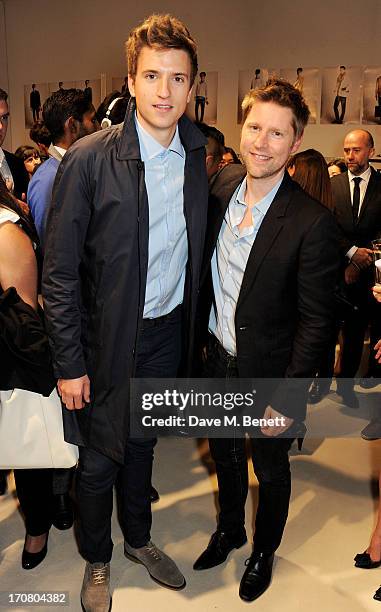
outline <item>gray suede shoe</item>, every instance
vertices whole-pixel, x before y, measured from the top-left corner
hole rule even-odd
[[[112,605],[112,600],[110,592],[110,564],[98,563],[92,563],[87,562],[86,565],[81,592],[81,601],[82,609],[86,612],[110,612]]]
[[[132,548],[125,540],[124,547],[124,552],[126,557],[145,566],[153,580],[157,582],[161,585],[172,589],[179,590],[185,587],[186,583],[185,579],[172,559],[162,551],[158,549],[151,540],[145,546],[137,548]]]

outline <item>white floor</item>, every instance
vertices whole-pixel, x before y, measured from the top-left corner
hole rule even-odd
[[[302,453],[292,452],[293,489],[289,519],[283,541],[277,555],[272,585],[260,599],[247,605],[238,598],[238,586],[250,548],[249,544],[232,554],[224,565],[205,572],[194,572],[191,565],[203,549],[215,527],[215,503],[216,479],[208,471],[207,444],[195,440],[161,439],[157,447],[153,481],[162,498],[154,507],[152,539],[177,561],[187,580],[187,586],[182,592],[173,592],[160,587],[151,580],[143,567],[126,560],[123,555],[123,539],[115,517],[113,523],[114,553],[112,563],[113,611],[159,612],[199,610],[206,611],[231,611],[247,609],[248,605],[259,612],[277,610],[284,612],[308,611],[341,612],[381,611],[381,604],[371,598],[381,582],[381,568],[370,571],[356,569],[353,565],[353,556],[366,548],[374,521],[377,500],[372,495],[372,478],[376,478],[381,462],[381,442],[368,443],[356,437],[346,439],[306,440]],[[24,537],[23,525],[10,479],[11,492],[0,499],[0,591],[69,591],[70,603],[64,610],[80,611],[79,595],[85,563],[78,554],[72,531],[60,532],[53,527],[50,534],[48,555],[43,563],[33,571],[21,570],[20,560]],[[248,532],[251,536],[252,510],[257,491],[255,479],[251,476],[251,487],[247,507]],[[10,606],[6,609],[29,610]]]

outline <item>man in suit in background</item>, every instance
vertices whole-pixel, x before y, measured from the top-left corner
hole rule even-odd
[[[339,260],[338,244],[334,219],[328,210],[308,196],[288,175],[285,169],[289,156],[298,149],[310,113],[299,91],[286,81],[274,80],[264,87],[250,91],[243,101],[243,125],[241,139],[241,154],[246,167],[235,165],[226,166],[216,177],[211,190],[207,234],[202,276],[201,305],[201,320],[208,321],[209,333],[206,351],[205,376],[219,378],[277,378],[268,401],[255,408],[261,417],[282,419],[281,425],[263,427],[251,441],[254,467],[259,483],[259,497],[253,551],[240,584],[240,598],[250,602],[261,595],[270,584],[274,554],[280,543],[287,518],[291,486],[288,451],[305,415],[308,382],[294,379],[313,377],[332,332],[332,305]],[[244,508],[248,490],[248,477],[244,438],[220,439],[208,440],[218,476],[220,511],[217,530],[213,535],[208,546],[194,564],[194,570],[205,570],[224,562],[230,551],[246,543]]]
[[[32,87],[32,89],[30,93],[30,107],[32,111],[33,116],[33,120],[34,122],[40,119],[39,118],[39,117],[41,109],[41,99],[39,91],[36,88],[36,86],[33,82]]]
[[[349,406],[358,407],[358,401],[353,389],[355,376],[361,361],[365,332],[370,322],[370,357],[367,378],[361,379],[361,387],[372,388],[376,383],[375,378],[379,373],[378,366],[373,356],[373,346],[380,336],[381,307],[373,300],[370,289],[374,283],[374,275],[372,261],[371,241],[381,236],[381,176],[369,164],[369,160],[374,154],[374,143],[372,135],[367,130],[357,129],[348,133],[344,141],[344,157],[349,171],[332,178],[332,186],[334,211],[341,233],[341,247],[342,255],[347,261],[345,272],[345,284],[348,300],[359,309],[348,312],[345,318],[343,332],[343,344],[341,373],[338,382],[338,392]]]
[[[8,93],[0,88],[0,172],[8,188],[16,198],[21,199],[26,194],[28,183],[28,176],[24,167],[23,161],[11,153],[1,148],[6,136],[10,114],[8,104]]]

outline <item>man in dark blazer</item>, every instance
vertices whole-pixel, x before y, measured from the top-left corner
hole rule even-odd
[[[19,199],[26,196],[28,181],[28,176],[23,164],[22,160],[19,159],[13,154],[1,148],[6,136],[10,113],[9,114],[8,96],[7,92],[0,88],[0,172],[9,190]]]
[[[202,276],[201,303],[201,318],[208,321],[209,333],[206,351],[205,375],[212,378],[276,378],[269,400],[262,408],[263,418],[281,418],[279,426],[268,423],[251,440],[254,467],[259,483],[259,503],[257,512],[253,551],[240,584],[240,598],[250,602],[261,595],[270,584],[274,554],[280,543],[287,518],[291,485],[288,451],[305,417],[307,389],[332,332],[332,305],[339,260],[336,227],[331,213],[319,203],[309,197],[288,175],[285,168],[290,155],[298,149],[310,113],[300,93],[286,81],[275,80],[264,87],[251,92],[244,98],[241,154],[246,168],[234,165],[227,166],[217,175],[210,194],[207,236]],[[218,479],[220,511],[217,530],[213,535],[208,546],[194,564],[195,570],[204,570],[224,562],[230,551],[246,543],[244,508],[248,490],[248,477],[244,438],[209,439]]]
[[[81,139],[68,150],[58,170],[48,222],[43,279],[45,309],[59,391],[72,421],[72,430],[67,439],[80,444],[78,494],[80,551],[87,561],[81,594],[84,610],[107,611],[111,605],[110,582],[110,562],[112,554],[111,523],[113,486],[118,476],[122,503],[121,523],[125,537],[125,555],[144,565],[153,579],[167,587],[181,590],[185,585],[185,579],[175,563],[152,543],[150,534],[152,518],[150,496],[153,453],[156,439],[131,439],[129,424],[130,378],[175,377],[182,361],[185,370],[192,356],[193,335],[207,212],[207,182],[205,162],[205,139],[184,114],[197,72],[197,47],[184,24],[170,16],[153,15],[132,31],[127,42],[130,100],[124,123]]]
[[[344,141],[344,157],[349,171],[332,178],[332,186],[334,210],[341,234],[340,241],[342,258],[346,262],[344,276],[346,296],[358,310],[347,310],[344,322],[341,372],[337,387],[345,402],[354,407],[358,407],[358,401],[353,391],[353,380],[359,367],[362,355],[365,332],[370,322],[370,355],[367,377],[361,380],[361,386],[368,389],[378,383],[374,378],[380,377],[380,367],[375,361],[373,348],[380,336],[381,328],[381,307],[373,298],[370,290],[374,283],[374,271],[371,247],[371,241],[381,236],[381,175],[369,166],[369,160],[374,154],[374,144],[372,135],[367,130],[357,129],[348,133]]]

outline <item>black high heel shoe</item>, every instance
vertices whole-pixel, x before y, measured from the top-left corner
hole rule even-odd
[[[29,552],[25,549],[25,545],[27,536],[27,534],[25,538],[24,548],[22,554],[22,568],[26,570],[34,569],[36,567],[43,561],[47,553],[47,546],[49,533],[47,533],[44,547],[38,552],[34,553]]]
[[[364,553],[360,553],[356,555],[354,559],[355,563],[355,567],[363,569],[372,569],[377,568],[381,566],[381,560],[377,561],[373,561],[370,556],[369,553],[365,552]]]

